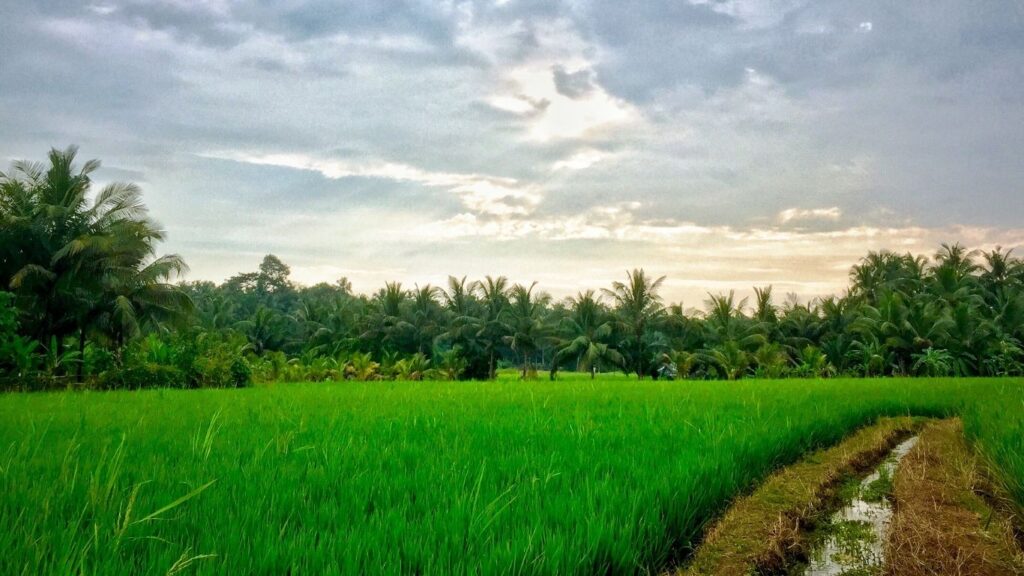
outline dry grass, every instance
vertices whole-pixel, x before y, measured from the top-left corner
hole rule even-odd
[[[777,472],[752,494],[738,500],[710,531],[688,567],[679,573],[683,575],[744,576],[750,574],[780,574],[785,572],[791,560],[807,555],[802,528],[811,519],[828,507],[843,480],[873,465],[917,426],[915,420],[908,418],[882,419],[877,425],[860,430],[835,447],[817,452],[802,461]]]
[[[904,460],[895,477],[894,496],[896,511],[889,534],[886,573],[891,576],[1008,576],[1024,574],[1024,557],[1016,544],[1012,524],[1008,518],[990,505],[979,493],[992,491],[979,466],[978,458],[965,444],[959,419],[931,424],[922,432],[920,441]]]

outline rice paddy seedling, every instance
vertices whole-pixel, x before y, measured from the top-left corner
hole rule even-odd
[[[968,434],[1022,501],[1024,385],[1020,379],[920,379],[673,382],[565,376],[559,381],[469,383],[405,382],[305,384],[232,390],[156,390],[139,392],[10,394],[0,398],[0,574],[244,573],[443,574],[642,573],[663,570],[686,556],[708,524],[739,494],[749,491],[774,470],[819,447],[832,444],[883,415],[962,416]]]

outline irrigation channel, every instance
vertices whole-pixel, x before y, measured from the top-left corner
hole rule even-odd
[[[893,516],[892,504],[887,497],[891,489],[893,476],[901,460],[917,444],[918,436],[913,436],[897,445],[871,473],[842,492],[845,503],[814,531],[808,564],[795,573],[804,576],[837,576],[845,574],[870,574],[880,570],[885,561],[884,550],[889,526]]]

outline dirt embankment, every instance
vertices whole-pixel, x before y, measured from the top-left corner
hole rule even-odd
[[[819,451],[773,475],[753,493],[738,500],[709,532],[689,565],[678,571],[679,575],[721,575],[774,574],[785,573],[794,558],[800,558],[807,554],[806,524],[830,507],[842,482],[877,463],[892,447],[920,426],[918,421],[910,418],[882,419],[878,424],[862,429],[834,447]]]
[[[895,511],[886,548],[887,576],[1024,576],[1024,556],[1017,544],[1011,519],[991,496],[996,493],[987,482],[978,458],[963,440],[960,421],[954,420],[934,423],[925,428],[916,447],[905,457],[894,478],[893,497]]]

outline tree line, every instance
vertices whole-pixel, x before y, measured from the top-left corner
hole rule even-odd
[[[555,379],[560,369],[589,372],[623,371],[644,378],[708,378],[927,375],[1021,375],[1024,371],[1024,264],[1008,250],[971,251],[958,244],[943,244],[931,258],[885,251],[867,253],[851,270],[847,293],[803,302],[790,295],[778,302],[771,286],[755,287],[753,299],[710,293],[700,311],[665,302],[659,293],[664,277],[653,277],[638,268],[603,290],[587,290],[558,302],[534,284],[514,284],[502,276],[472,280],[450,276],[445,286],[407,286],[390,281],[372,295],[355,294],[347,280],[301,287],[291,280],[289,266],[273,255],[266,256],[256,271],[238,274],[221,283],[175,281],[188,269],[180,256],[156,253],[165,232],[149,218],[138,186],[119,182],[92,190],[97,160],[76,165],[76,148],[50,151],[47,163],[16,162],[0,179],[0,381],[8,389],[79,384],[106,388],[240,386],[256,381],[375,379],[493,379],[499,368],[514,367],[524,379],[541,373]]]

